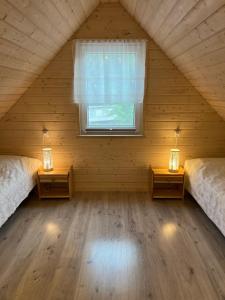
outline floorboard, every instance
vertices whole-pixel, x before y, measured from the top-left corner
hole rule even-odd
[[[189,198],[184,201],[150,201],[148,193],[77,193],[72,201],[62,200],[38,201],[33,195],[19,207],[16,212],[3,226],[0,230],[0,300],[73,300],[106,300],[110,299],[133,300],[155,299],[160,300],[208,300],[225,299],[225,239],[196,203]]]

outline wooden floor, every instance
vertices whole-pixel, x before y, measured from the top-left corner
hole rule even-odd
[[[225,299],[225,239],[222,235],[193,201],[164,201],[150,202],[148,193],[77,193],[73,201],[39,201],[32,199],[26,201],[6,223],[0,230],[0,299],[41,300],[55,299],[104,300],[113,299],[134,300],[154,299],[165,300],[208,300]]]

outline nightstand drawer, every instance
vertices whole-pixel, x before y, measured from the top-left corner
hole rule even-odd
[[[172,182],[175,183],[180,183],[178,182],[182,183],[183,181],[183,176],[175,175],[176,176],[172,175],[171,176],[169,175],[154,175],[154,182],[168,183]]]
[[[50,182],[48,183],[53,182],[67,182],[68,180],[68,176],[64,175],[51,177],[52,176],[46,175],[43,175],[39,176],[40,183],[41,182]]]

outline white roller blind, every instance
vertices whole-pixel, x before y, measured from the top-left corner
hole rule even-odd
[[[103,104],[130,103],[142,103],[144,96],[145,72],[146,46],[146,40],[90,40],[75,40],[75,47],[74,81],[74,101],[81,104],[94,104],[98,105]]]

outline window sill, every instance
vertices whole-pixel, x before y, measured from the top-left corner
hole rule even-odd
[[[136,137],[144,137],[144,135],[142,134],[80,134],[76,136],[81,137],[133,137],[131,138]]]

